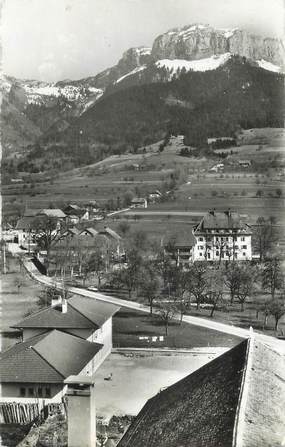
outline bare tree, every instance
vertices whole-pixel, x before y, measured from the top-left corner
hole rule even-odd
[[[104,269],[105,265],[105,262],[103,257],[103,253],[98,249],[97,249],[90,255],[86,262],[86,272],[89,273],[91,272],[95,274],[97,278],[98,284],[98,289],[100,289],[101,285],[101,281],[102,273]]]
[[[263,288],[267,289],[270,291],[272,299],[274,300],[276,290],[280,288],[283,284],[284,278],[283,272],[281,267],[281,263],[279,259],[275,257],[273,257],[265,261],[262,279],[262,282]]]
[[[140,290],[142,294],[147,300],[150,307],[150,313],[152,316],[153,310],[153,304],[155,299],[158,295],[160,289],[161,283],[160,279],[157,273],[153,267],[153,263],[150,263],[146,265],[145,266],[142,273],[142,280],[140,284]]]
[[[163,323],[165,327],[165,335],[168,335],[168,331],[169,323],[174,316],[176,312],[176,308],[174,304],[169,302],[168,302],[161,304],[158,315],[160,319]]]
[[[255,282],[257,278],[257,273],[256,269],[247,265],[241,267],[239,272],[240,278],[240,282],[237,294],[238,301],[240,302],[241,306],[241,310],[243,313],[244,309],[244,305],[246,301],[251,295],[253,293]]]
[[[37,217],[34,222],[34,226],[37,235],[36,238],[38,244],[41,249],[46,251],[47,255],[47,268],[49,261],[50,255],[50,251],[53,245],[60,239],[61,229],[58,223],[57,219],[44,216],[42,217]]]
[[[234,261],[232,261],[224,270],[224,283],[226,287],[227,287],[230,293],[231,300],[231,304],[233,304],[235,298],[237,297],[239,290],[242,278],[241,279],[240,268],[240,264]]]
[[[275,325],[274,329],[276,333],[278,330],[278,324],[281,318],[285,313],[285,309],[284,298],[282,299],[275,299],[271,301],[268,305],[268,310],[270,314],[274,317],[275,321]]]
[[[207,288],[208,282],[207,284],[206,271],[206,265],[201,262],[197,262],[192,265],[186,273],[186,279],[187,289],[191,295],[193,295],[197,305],[197,310],[200,310],[200,304],[203,300],[206,294]]]
[[[259,251],[260,261],[263,261],[266,256],[271,249],[273,244],[276,240],[276,235],[273,226],[270,222],[266,221],[264,217],[259,217],[257,220],[254,233],[254,238],[256,247]]]
[[[221,269],[217,268],[216,269],[210,270],[207,275],[207,283],[208,281],[206,297],[207,295],[207,300],[212,306],[210,317],[213,317],[214,313],[217,308],[218,303],[223,300],[224,285],[223,276],[223,272]]]

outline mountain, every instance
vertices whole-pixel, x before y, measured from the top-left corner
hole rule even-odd
[[[163,139],[167,134],[185,134],[186,144],[194,146],[205,146],[207,137],[233,136],[239,128],[268,127],[283,127],[283,110],[284,78],[283,74],[267,71],[238,56],[231,56],[214,70],[182,72],[179,77],[167,82],[156,82],[128,87],[101,97],[94,106],[81,115],[66,131],[41,139],[42,156],[49,156],[53,151],[57,153],[68,148],[69,154],[75,158],[79,152],[83,163],[91,158],[95,161],[102,157],[102,152],[97,152],[97,144],[104,145],[104,156],[136,149],[141,146]]]
[[[252,60],[259,61],[265,60],[280,67],[284,66],[284,47],[281,40],[273,38],[265,38],[241,29],[216,29],[208,25],[196,24],[174,29],[173,29],[159,36],[154,40],[151,55],[154,60],[167,59],[177,59],[194,60],[206,58],[214,55],[218,55],[228,53],[245,57]]]
[[[239,63],[246,61],[251,67],[260,68],[268,72],[278,73],[283,70],[284,48],[281,40],[259,36],[240,29],[224,30],[214,28],[208,25],[194,24],[185,27],[172,29],[154,39],[152,47],[131,48],[125,52],[117,64],[94,76],[78,80],[65,80],[54,83],[50,83],[32,80],[21,80],[6,76],[2,81],[3,99],[2,111],[4,155],[13,152],[24,151],[37,141],[45,145],[56,138],[61,141],[81,126],[90,110],[96,115],[100,109],[104,109],[107,99],[120,91],[134,87],[159,83],[172,82],[187,73],[215,71],[227,66],[233,55],[240,56]],[[130,144],[127,137],[122,140],[120,136],[118,144]],[[92,133],[92,145],[96,136]]]
[[[78,82],[77,85],[72,85],[68,81],[58,84],[31,80],[22,80],[7,76],[2,79],[2,88],[3,100],[2,104],[3,142],[4,153],[22,152],[26,147],[34,143],[39,136],[48,132],[54,132],[61,131],[68,127],[73,119],[78,116],[86,110],[103,94],[102,90]]]

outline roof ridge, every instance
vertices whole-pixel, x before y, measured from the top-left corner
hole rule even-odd
[[[236,412],[234,424],[233,435],[233,440],[232,447],[242,447],[242,436],[239,431],[243,432],[243,425],[243,421],[241,421],[241,416],[245,414],[245,410],[247,401],[248,389],[248,377],[250,373],[251,367],[252,356],[251,354],[254,342],[254,333],[252,327],[250,327],[250,334],[248,340],[247,349],[245,359],[245,364],[241,384],[238,402]]]
[[[43,356],[39,353],[35,347],[36,346],[31,346],[31,349],[46,363],[55,371],[64,379],[65,379],[65,376],[58,370]]]
[[[11,326],[9,327],[13,328],[17,327],[18,324],[22,322],[26,321],[32,317],[34,317],[42,313],[51,309],[53,308],[50,306],[46,307],[42,309],[38,309],[40,310],[34,312],[20,320],[19,323],[14,324],[16,325]]]
[[[89,318],[70,303],[68,304],[77,312],[85,318],[91,323],[98,328],[101,326],[97,326],[99,325],[95,323]]]

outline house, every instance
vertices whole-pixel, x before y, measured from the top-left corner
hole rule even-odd
[[[138,197],[131,199],[131,208],[147,208],[147,199],[143,198],[136,198]]]
[[[71,375],[92,375],[110,353],[112,348],[112,317],[119,310],[118,306],[91,298],[74,296],[67,300],[60,298],[52,300],[51,306],[41,310],[25,318],[12,327],[22,331],[23,341],[4,352],[0,354],[0,382],[2,390],[1,400],[8,400],[23,399],[28,402],[37,399],[60,401],[66,390],[64,380]]]
[[[15,229],[15,235],[14,242],[18,243],[21,246],[27,247],[33,243],[35,242],[36,232],[36,226],[35,217],[30,216],[28,217],[23,217],[18,220]]]
[[[211,168],[210,167],[210,172],[216,172],[223,171],[224,169],[224,165],[223,163],[219,163],[215,165]]]
[[[112,346],[112,316],[119,310],[118,306],[94,299],[76,295],[66,300],[60,297],[52,301],[50,307],[41,310],[25,318],[12,327],[22,331],[23,342],[34,337],[55,329],[91,342],[101,343],[102,347],[92,362],[92,371],[94,372],[111,352]]]
[[[258,339],[257,335],[244,341],[173,385],[161,391],[148,401],[133,421],[119,443],[117,447],[135,447],[139,446],[156,447],[257,447],[281,446],[285,438],[284,410],[285,394],[285,356]]]
[[[212,209],[204,216],[198,225],[193,228],[193,234],[196,239],[196,243],[193,252],[193,261],[228,261],[232,260],[243,261],[247,261],[252,259],[252,231],[250,227],[242,221],[241,216],[237,213],[230,210],[223,212],[218,212]]]
[[[152,201],[159,200],[162,196],[161,192],[158,190],[154,190],[156,191],[152,191],[151,194],[150,192],[148,196],[150,201]]]
[[[67,222],[69,222],[75,225],[82,221],[87,220],[89,220],[89,210],[87,209],[82,208],[77,205],[75,205],[69,204],[64,210],[65,215],[66,213],[67,218]]]
[[[167,253],[175,258],[177,265],[188,266],[193,260],[193,252],[196,240],[193,234],[191,233],[184,234],[180,232],[180,233],[175,236],[175,238],[166,238],[163,243],[166,254]]]
[[[66,390],[64,380],[71,375],[92,375],[92,361],[103,347],[101,344],[88,341],[83,338],[53,328],[52,330],[30,337],[26,341],[18,343],[0,354],[0,368],[1,402],[10,401],[15,401],[29,403],[35,403],[42,399],[46,402],[60,402]]]
[[[120,235],[110,228],[106,226],[104,226],[104,228],[99,231],[98,236],[104,237],[107,242],[107,248],[108,252],[112,254],[115,258],[119,258],[125,254],[124,246],[123,245],[123,241]]]
[[[247,168],[251,166],[251,161],[249,160],[239,160],[238,162],[240,167]]]

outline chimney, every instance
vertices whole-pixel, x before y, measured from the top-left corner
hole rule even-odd
[[[213,209],[209,211],[209,214],[213,215],[214,217],[215,213],[215,208],[213,208]]]
[[[76,376],[69,376],[64,382],[67,386],[67,391],[66,395],[67,397],[68,429],[68,447],[96,447],[96,419],[95,396],[94,384],[91,377],[80,375]]]
[[[55,308],[57,310],[62,312],[63,313],[67,313],[67,300],[63,298],[60,295],[55,298],[52,299],[51,303],[51,307]]]

